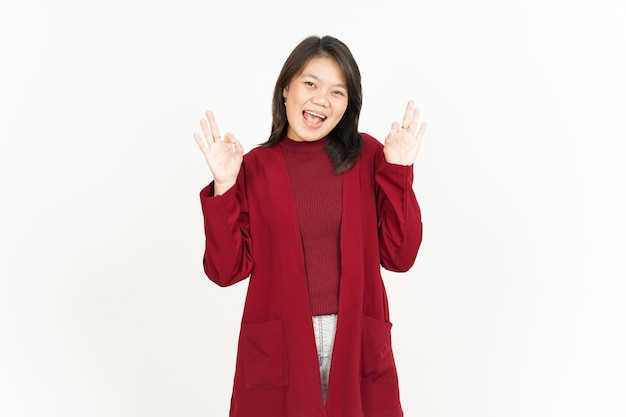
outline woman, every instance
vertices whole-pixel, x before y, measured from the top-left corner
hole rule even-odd
[[[413,264],[421,241],[422,229],[420,210],[412,189],[413,167],[425,129],[423,122],[418,130],[418,111],[409,100],[401,124],[394,122],[384,144],[357,130],[362,100],[360,72],[351,52],[340,40],[329,36],[307,38],[297,45],[284,64],[274,89],[272,130],[268,141],[244,155],[242,146],[230,132],[222,137],[212,112],[200,122],[204,138],[196,132],[193,136],[203,153],[215,180],[200,192],[205,227],[206,245],[203,263],[208,278],[223,287],[250,277],[240,332],[230,417],[287,417],[296,416],[359,417],[402,416],[396,371],[391,346],[389,314],[380,266],[393,271],[407,271]]]

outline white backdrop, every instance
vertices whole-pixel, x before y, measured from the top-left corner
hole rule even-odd
[[[192,137],[205,110],[213,109],[223,132],[232,130],[249,150],[269,135],[271,94],[278,71],[291,49],[308,34],[332,34],[348,44],[361,67],[364,90],[361,130],[383,139],[392,121],[400,118],[407,99],[414,98],[429,126],[416,167],[415,190],[423,210],[424,240],[416,265],[407,275],[386,273],[402,399],[407,417],[626,416],[626,321],[624,268],[626,193],[624,160],[626,76],[626,6],[622,0],[428,1],[179,1],[175,2],[38,0],[18,2],[3,0],[0,6],[0,416],[227,416],[238,329],[246,283],[223,290],[207,280],[202,271],[203,233],[198,191],[212,178]]]

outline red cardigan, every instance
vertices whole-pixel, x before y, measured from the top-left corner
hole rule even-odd
[[[341,230],[341,276],[337,330],[333,353],[326,406],[322,401],[319,371],[297,215],[286,165],[279,147],[258,147],[246,154],[236,186],[221,196],[212,197],[212,184],[200,193],[205,226],[206,246],[203,263],[207,276],[220,286],[229,286],[250,276],[241,325],[230,413],[230,417],[402,417],[398,383],[391,345],[389,313],[380,267],[395,271],[406,271],[413,265],[422,237],[421,213],[412,188],[413,167],[388,164],[384,159],[382,143],[363,133],[364,147],[355,166],[343,174],[343,210]]]

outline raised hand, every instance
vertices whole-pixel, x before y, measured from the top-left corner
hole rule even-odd
[[[195,140],[201,150],[214,178],[214,194],[219,196],[235,185],[238,174],[240,170],[243,159],[243,147],[232,133],[226,133],[222,139],[212,111],[206,111],[207,120],[201,119],[200,123],[204,137],[204,140],[197,132],[193,134]]]
[[[401,126],[398,122],[393,122],[391,129],[384,142],[384,152],[385,160],[390,163],[400,165],[412,165],[416,159],[420,149],[422,136],[424,135],[426,127],[426,123],[421,123],[419,130],[417,129],[419,116],[419,109],[414,108],[414,103],[411,99],[407,104]]]

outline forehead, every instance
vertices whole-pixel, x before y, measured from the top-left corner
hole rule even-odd
[[[345,75],[339,63],[333,58],[325,56],[317,56],[319,57],[312,58],[303,68],[299,76],[312,76],[325,81],[345,84]]]

